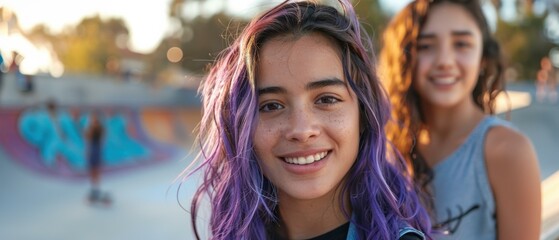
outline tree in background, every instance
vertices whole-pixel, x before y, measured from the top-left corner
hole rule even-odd
[[[162,41],[163,48],[156,51],[157,57],[154,59],[165,59],[165,51],[170,47],[176,46],[182,49],[184,57],[180,63],[182,67],[194,73],[199,74],[205,73],[206,67],[213,62],[217,54],[227,46],[228,42],[238,32],[234,32],[242,28],[248,22],[247,18],[236,16],[226,12],[223,7],[215,13],[211,14],[204,14],[203,10],[206,0],[173,0],[170,7],[169,16],[180,23],[180,29],[177,29],[176,33]],[[197,4],[201,10],[199,13],[193,16],[188,16],[183,12],[184,6]]]
[[[97,74],[106,73],[107,64],[112,58],[118,62],[123,55],[129,54],[128,43],[129,31],[124,21],[118,18],[103,19],[98,16],[86,17],[76,26],[67,26],[61,33],[54,33],[42,23],[25,32],[20,28],[18,19],[15,13],[4,7],[0,7],[0,34],[7,39],[14,39],[4,43],[2,50],[18,52],[25,61],[29,61],[28,70],[31,74],[42,72],[48,72],[55,76],[59,76],[65,72]]]
[[[104,20],[97,16],[85,18],[74,28],[68,28],[59,37],[62,43],[57,49],[59,53],[67,71],[69,72],[92,73],[97,74],[106,73],[107,65],[113,58],[117,60],[121,58],[123,50],[127,48],[129,31],[122,19],[113,18]]]
[[[549,15],[555,10],[548,7],[554,0],[515,0],[516,14],[516,18],[505,22],[502,17],[498,18],[497,30],[495,34],[501,45],[505,59],[507,60],[508,65],[516,70],[519,80],[528,80],[533,81],[538,71],[540,58],[549,55],[549,50],[554,47],[553,41],[558,41],[559,39],[551,39],[546,34],[545,20],[553,16]],[[537,1],[548,6],[544,12],[538,15],[534,14],[534,4]],[[502,7],[501,1],[497,0],[492,0],[498,7]]]
[[[540,16],[528,15],[523,21],[516,23],[499,20],[496,36],[502,47],[504,56],[509,66],[515,68],[518,73],[519,80],[534,80],[539,66],[539,59],[548,55],[549,51],[554,45],[544,36],[543,29],[543,22],[546,16]]]

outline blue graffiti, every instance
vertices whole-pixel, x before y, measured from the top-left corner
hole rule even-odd
[[[54,114],[50,114],[46,109],[29,109],[20,116],[18,127],[22,137],[32,145],[38,148],[41,156],[41,160],[43,164],[49,167],[55,167],[57,156],[61,156],[74,170],[81,171],[85,170],[87,166],[86,152],[87,150],[85,135],[85,130],[89,123],[89,113],[83,113],[75,120],[67,110],[58,109]],[[141,144],[130,136],[127,131],[127,120],[123,114],[116,113],[112,115],[102,118],[102,122],[105,127],[105,133],[102,150],[102,157],[103,163],[107,166],[116,166],[131,163],[149,157],[151,153],[149,149]]]

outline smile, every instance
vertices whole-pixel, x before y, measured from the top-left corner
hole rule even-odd
[[[325,158],[328,153],[329,152],[326,151],[318,153],[312,155],[296,157],[287,157],[283,158],[285,162],[292,164],[304,165],[313,163],[321,160]]]
[[[432,82],[439,85],[447,85],[452,84],[458,81],[457,80],[456,78],[432,78]]]

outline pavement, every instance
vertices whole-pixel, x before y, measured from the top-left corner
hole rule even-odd
[[[509,87],[512,91],[524,94],[529,93],[532,100],[528,106],[522,107],[514,110],[510,112],[510,120],[524,134],[531,139],[538,156],[542,181],[542,228],[540,240],[559,240],[559,158],[559,103],[543,102],[542,103],[535,101],[535,88],[530,84],[516,84]],[[504,113],[500,113],[502,117],[506,117]]]
[[[191,198],[200,178],[195,176],[185,181],[180,187],[176,179],[193,158],[193,153],[188,154],[190,146],[186,146],[182,155],[159,163],[104,175],[102,181],[102,188],[111,194],[113,201],[110,206],[88,204],[86,198],[89,188],[89,184],[86,178],[74,178],[70,179],[40,174],[15,161],[0,145],[0,239],[44,240],[97,239],[111,240],[130,239],[170,239],[193,239],[188,211],[181,207],[189,208]],[[515,104],[515,109],[510,113],[511,121],[527,136],[531,139],[538,155],[542,177],[543,199],[543,217],[542,240],[559,240],[559,162],[557,158],[559,151],[559,103],[540,103],[531,101]],[[3,87],[0,94],[0,108],[21,106],[35,103],[50,96],[64,95],[54,86],[43,87],[33,98],[17,93],[8,82]],[[130,98],[139,99],[153,111],[168,103],[176,107],[195,103],[194,96],[184,96],[185,90],[179,94],[171,90],[155,92],[143,86],[134,86],[136,94],[148,94],[143,90],[151,92],[154,102],[146,102],[145,97],[130,96]],[[107,98],[113,101],[123,101],[119,104],[137,107],[141,105],[133,101],[118,99],[110,94],[102,96],[101,92],[115,87],[108,83],[105,87],[94,85],[98,92],[88,92],[79,102],[80,94],[66,94],[60,101],[63,106],[75,103],[94,105],[112,104]],[[520,98],[526,99],[527,94],[533,98],[534,88],[532,84],[515,84],[510,87],[511,91],[519,93]],[[89,88],[76,85],[72,88],[87,92]],[[52,80],[48,83],[66,85],[63,80]],[[118,88],[110,90],[118,92]],[[172,93],[171,97],[164,95]],[[499,115],[505,117],[504,112]]]
[[[542,230],[540,239],[545,240],[559,240],[559,177],[559,173],[555,173],[543,181],[542,186]]]
[[[510,120],[520,131],[530,138],[538,156],[542,181],[542,230],[540,239],[545,240],[559,240],[559,163],[558,159],[559,151],[559,104],[555,103],[540,103],[532,101],[529,106],[516,109],[510,112]],[[506,113],[500,113],[502,117],[506,118]],[[525,89],[530,90],[530,88]]]
[[[103,176],[101,188],[112,195],[112,204],[108,206],[88,203],[86,199],[89,189],[89,185],[86,179],[75,179],[69,180],[39,175],[10,160],[8,156],[0,152],[0,227],[0,239],[13,240],[69,240],[73,239],[92,240],[103,239],[107,240],[136,239],[154,240],[167,239],[192,239],[188,212],[180,207],[179,202],[186,207],[190,204],[189,198],[196,185],[193,179],[184,183],[179,194],[177,192],[178,184],[173,181],[187,165],[191,157],[171,161],[132,171]]]

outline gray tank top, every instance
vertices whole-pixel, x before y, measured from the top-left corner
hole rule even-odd
[[[434,177],[432,184],[436,218],[432,225],[437,225],[449,235],[435,235],[435,239],[473,240],[496,240],[495,202],[487,174],[484,152],[484,145],[487,132],[491,127],[498,126],[513,127],[510,123],[497,117],[489,116],[483,119],[470,134],[464,143],[448,157],[433,167]]]

